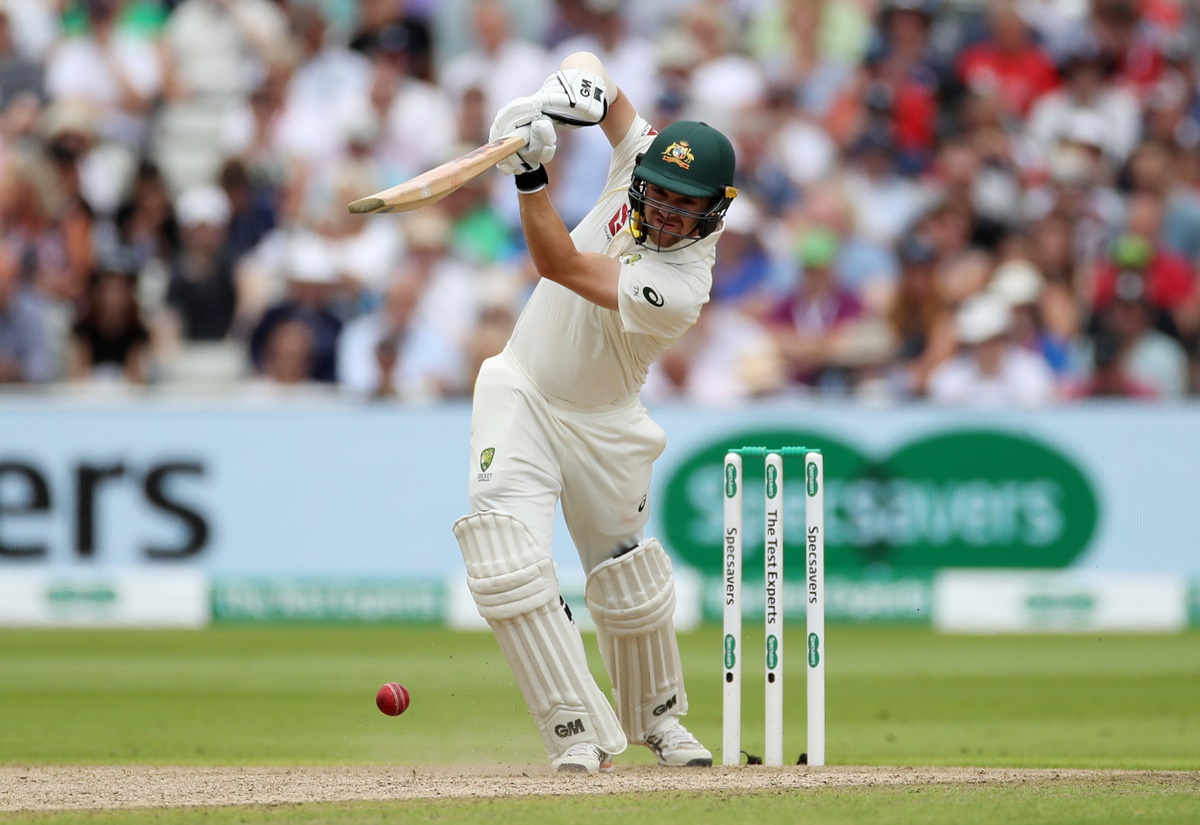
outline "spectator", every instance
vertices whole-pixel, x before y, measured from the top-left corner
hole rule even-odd
[[[1147,299],[1160,314],[1157,326],[1179,338],[1186,338],[1197,330],[1197,308],[1200,297],[1191,268],[1187,261],[1163,247],[1157,240],[1161,229],[1161,201],[1154,195],[1139,194],[1130,198],[1130,207],[1127,231],[1116,240],[1108,261],[1102,264],[1096,276],[1091,305],[1098,311],[1105,310],[1114,297],[1116,282],[1121,275],[1127,273],[1143,280]]]
[[[43,72],[41,64],[22,53],[13,35],[11,12],[7,6],[0,4],[0,112],[4,111],[16,100],[22,97],[31,98],[40,102],[45,96],[43,85]]]
[[[73,327],[68,364],[68,377],[75,381],[112,381],[143,385],[148,381],[150,365],[150,333],[142,320],[132,277],[126,273],[109,269],[101,269],[91,283],[86,309]]]
[[[793,2],[786,0],[769,0],[759,4],[752,18],[749,39],[751,52],[761,64],[770,83],[789,87],[803,110],[819,117],[824,116],[841,90],[853,78],[853,67],[862,59],[870,33],[867,3],[812,0]]]
[[[280,134],[289,153],[304,166],[310,179],[322,180],[341,156],[348,133],[362,108],[372,81],[372,68],[369,60],[331,36],[325,13],[318,5],[309,3],[292,3],[289,8],[291,29],[298,51],[285,91],[279,126]]]
[[[1178,149],[1193,149],[1200,144],[1200,90],[1194,78],[1187,76],[1193,73],[1170,67],[1147,94],[1145,105],[1145,123],[1144,136],[1146,140],[1156,141]]]
[[[751,315],[763,315],[766,311],[768,302],[772,302],[773,276],[773,262],[764,245],[761,234],[766,225],[766,215],[749,195],[740,195],[730,206],[725,218],[725,230],[717,250],[713,271],[712,299],[747,308]]]
[[[313,221],[328,244],[337,269],[339,284],[339,314],[346,320],[377,307],[388,288],[389,279],[397,261],[405,253],[402,226],[391,216],[362,217],[350,214],[344,207],[335,211],[327,208],[315,210]],[[337,168],[330,183],[334,204],[343,205],[374,190],[374,184],[362,166],[346,163]]]
[[[945,86],[944,67],[940,65],[932,43],[932,29],[937,0],[882,0],[876,40],[869,51],[864,65],[867,82],[864,98],[882,117],[893,138],[898,167],[905,174],[916,174],[924,170],[930,161],[938,125],[938,103]]]
[[[797,235],[813,228],[828,230],[837,237],[839,249],[836,266],[839,281],[859,295],[868,311],[878,314],[884,313],[898,278],[898,264],[892,249],[864,237],[855,227],[855,216],[844,190],[837,179],[806,188],[803,204],[789,215],[789,224],[794,227]]]
[[[1179,19],[1171,20],[1169,15],[1162,14],[1173,0],[1090,0],[1091,16],[1088,29],[1091,34],[1113,57],[1114,69],[1121,83],[1141,92],[1151,86],[1160,77],[1165,64],[1166,29],[1163,24],[1177,25]]]
[[[189,189],[180,196],[176,205],[176,213],[181,229],[181,248],[171,261],[165,313],[158,327],[164,346],[169,353],[181,342],[210,342],[224,340],[232,331],[238,303],[238,292],[234,277],[233,261],[228,245],[228,225],[231,210],[228,198],[218,186],[208,185]]]
[[[935,368],[929,378],[928,398],[939,404],[963,407],[992,408],[1046,406],[1056,399],[1056,386],[1052,371],[1041,356],[1018,347],[1011,340],[1012,314],[1007,304],[998,296],[985,292],[965,300],[955,317],[955,333],[961,348],[959,354]]]
[[[461,153],[452,151],[456,148],[456,110],[453,98],[445,89],[422,78],[416,71],[416,43],[409,38],[389,35],[382,40],[374,57],[374,68],[368,99],[370,110],[375,114],[381,129],[375,154],[393,179],[402,180],[415,176]]]
[[[269,399],[307,397],[318,397],[327,394],[327,387],[313,381],[312,377],[315,357],[313,332],[309,325],[300,320],[283,320],[272,327],[266,336],[261,353],[260,369],[251,382],[249,396]]]
[[[861,312],[835,334],[807,328],[791,344],[817,360],[788,368],[860,395],[923,396],[931,373],[955,351],[954,310],[980,292],[1003,295],[1012,314],[1011,344],[1042,356],[1077,395],[1099,362],[1094,394],[1169,397],[1188,392],[1174,362],[1182,348],[1195,393],[1200,387],[1200,79],[1195,58],[1196,19],[1179,0],[755,0],[634,4],[626,0],[316,0],[0,0],[0,233],[17,261],[21,301],[37,308],[53,379],[81,352],[72,331],[92,323],[92,283],[98,260],[125,273],[155,340],[143,379],[167,384],[212,375],[240,382],[246,344],[270,310],[297,304],[291,239],[315,233],[333,246],[336,274],[306,318],[308,334],[280,333],[291,364],[331,361],[326,312],[345,324],[375,315],[395,279],[419,285],[409,327],[436,331],[463,374],[437,393],[460,394],[480,359],[502,344],[531,282],[513,189],[487,173],[447,197],[432,211],[366,218],[348,214],[345,202],[418,174],[487,140],[495,87],[529,95],[547,70],[520,67],[582,49],[599,53],[618,83],[623,72],[647,75],[657,125],[692,116],[726,123],[738,150],[735,200],[714,267],[711,316],[664,358],[646,391],[664,398],[697,399],[769,392],[771,370],[742,376],[739,353],[759,354],[767,316],[807,288],[796,272],[796,244],[827,235],[836,250],[829,281],[858,302]],[[595,201],[610,148],[599,130],[561,131],[551,184],[569,226]],[[1176,342],[1146,380],[1142,353],[1167,350],[1130,343],[1138,309],[1116,294],[1139,277],[1146,324]],[[356,362],[398,373],[412,354],[404,338],[387,338]],[[403,383],[379,381],[381,397],[407,397]],[[1090,341],[1116,335],[1117,352],[1097,352]],[[735,389],[722,396],[715,375]]]
[[[250,179],[269,194],[269,198],[282,209],[294,215],[298,208],[295,204],[307,183],[307,175],[292,153],[285,133],[284,102],[290,71],[286,66],[277,64],[269,68],[257,86],[245,99],[232,102],[223,112],[217,138],[223,163],[233,159],[244,166]]]
[[[268,344],[278,326],[294,321],[303,324],[311,337],[308,379],[332,385],[337,379],[337,343],[343,324],[331,308],[336,286],[336,267],[327,242],[318,235],[305,232],[296,234],[288,242],[284,264],[287,278],[287,293],[284,298],[267,309],[250,336],[250,356],[252,362],[261,374],[268,375],[269,361]],[[284,338],[291,354],[293,342]]]
[[[460,254],[453,244],[453,227],[450,217],[444,208],[432,207],[410,215],[402,225],[407,252],[398,268],[393,266],[393,276],[413,277],[420,286],[421,299],[416,309],[418,323],[431,330],[436,330],[448,348],[461,351],[472,334],[472,329],[487,300],[505,301],[509,299],[515,289],[516,274],[501,266],[474,266]],[[472,385],[464,384],[464,390]]]
[[[473,0],[470,15],[474,38],[472,47],[448,61],[441,72],[442,85],[453,98],[460,98],[469,87],[483,89],[483,105],[486,111],[494,113],[515,97],[532,94],[540,87],[547,74],[553,70],[548,53],[540,44],[521,39],[512,30],[508,11],[503,0]]]
[[[1067,397],[1077,399],[1106,398],[1149,400],[1156,398],[1155,391],[1132,376],[1127,367],[1126,352],[1117,336],[1107,331],[1095,336],[1092,347],[1092,359],[1090,375],[1084,381],[1068,387]]]
[[[399,48],[407,53],[411,61],[411,75],[428,82],[432,79],[431,33],[427,21],[408,8],[408,3],[397,3],[393,0],[363,0],[358,5],[358,17],[356,25],[349,39],[349,47],[372,59],[383,50]]]
[[[19,180],[12,205],[10,238],[26,246],[26,255],[37,257],[38,278],[53,282],[49,289],[55,296],[74,301],[81,301],[95,260],[96,216],[85,193],[87,176],[85,170],[95,143],[94,121],[86,108],[74,103],[60,102],[49,105],[42,114],[38,128],[44,141],[28,154],[23,153],[13,169]]]
[[[691,4],[682,15],[680,23],[698,49],[698,58],[689,75],[689,85],[686,91],[689,103],[688,116],[692,119],[704,121],[727,134],[732,133],[742,111],[756,108],[766,101],[768,88],[764,74],[757,63],[738,50],[735,38],[737,25],[732,12],[723,4]]]
[[[847,388],[850,376],[837,359],[837,337],[847,324],[861,317],[864,311],[858,297],[839,284],[834,266],[838,252],[838,239],[830,231],[814,229],[800,239],[797,252],[798,262],[802,268],[801,280],[795,291],[772,310],[766,319],[778,350],[789,368],[792,384],[839,392]]]
[[[982,289],[994,263],[993,255],[977,244],[975,213],[969,203],[940,196],[915,223],[914,231],[934,248],[937,258],[937,277],[947,299],[955,305]]]
[[[929,197],[919,184],[897,173],[894,157],[894,146],[891,134],[873,127],[858,137],[848,153],[846,168],[842,177],[851,208],[856,216],[855,232],[869,242],[886,247],[893,246],[917,218]]]
[[[1027,218],[1036,223],[1052,215],[1063,220],[1069,232],[1068,246],[1062,251],[1071,258],[1070,268],[1076,274],[1075,287],[1085,295],[1090,289],[1090,280],[1096,264],[1107,255],[1114,238],[1120,231],[1125,218],[1125,202],[1104,178],[1101,169],[1094,156],[1080,147],[1059,149],[1052,158],[1046,186],[1033,188],[1026,194],[1024,211]],[[1065,272],[1065,261],[1056,267]]]
[[[465,348],[466,362],[464,379],[466,387],[473,387],[481,366],[485,360],[500,353],[506,344],[514,328],[517,316],[509,301],[489,301],[484,304]]]
[[[0,385],[23,384],[40,384],[56,379],[52,349],[47,333],[45,308],[32,290],[22,284],[20,277],[20,262],[14,249],[4,244],[0,249]]]
[[[1115,60],[1094,37],[1080,34],[1063,58],[1060,69],[1063,84],[1060,89],[1047,93],[1036,102],[1030,112],[1027,131],[1041,157],[1048,160],[1068,135],[1080,136],[1085,129],[1093,136],[1110,162],[1117,164],[1123,163],[1137,143],[1140,127],[1138,101],[1132,93],[1114,83]]]
[[[1190,261],[1200,261],[1200,192],[1181,175],[1179,167],[1185,153],[1167,144],[1148,142],[1138,147],[1130,161],[1127,171],[1131,194],[1145,193],[1159,199],[1162,204],[1162,219],[1161,240],[1164,247]]]
[[[936,276],[937,255],[933,247],[918,236],[910,236],[899,244],[900,277],[886,316],[895,344],[890,376],[891,393],[903,397],[923,396],[927,393],[929,377],[935,368],[954,354],[956,343],[951,306],[942,291]]]
[[[97,115],[97,129],[101,138],[125,149],[128,154],[120,159],[122,163],[129,164],[148,138],[148,115],[151,105],[160,92],[163,73],[154,31],[148,34],[133,27],[120,14],[125,4],[124,0],[89,0],[84,5],[83,26],[51,52],[46,64],[46,89],[51,98],[86,106]]]
[[[968,88],[976,92],[984,90],[996,92],[1010,116],[1025,117],[1036,100],[1058,85],[1058,73],[1049,55],[1034,39],[1018,8],[1006,0],[990,0],[987,11],[988,33],[985,40],[964,50],[957,60],[957,71],[960,81]]]
[[[232,257],[241,258],[257,245],[277,224],[276,208],[271,190],[260,182],[254,180],[245,164],[236,158],[224,162],[219,175],[219,182],[230,204],[230,215],[228,231],[228,248]]]
[[[143,160],[134,175],[130,191],[116,212],[114,218],[118,244],[129,256],[139,272],[152,262],[164,265],[175,257],[181,248],[181,232],[174,205],[168,189],[159,169],[150,160]]]
[[[1014,259],[1001,264],[991,274],[987,289],[1004,300],[1012,313],[1012,340],[1019,346],[1042,357],[1050,366],[1058,378],[1065,378],[1071,366],[1071,340],[1057,336],[1046,324],[1042,301],[1048,298],[1042,274],[1028,261]]]
[[[641,396],[651,402],[672,400],[709,406],[727,406],[776,392],[786,386],[788,380],[787,369],[769,332],[759,323],[729,303],[713,302],[701,313],[695,325],[651,367]]]
[[[407,401],[432,400],[462,390],[462,353],[450,346],[436,326],[421,323],[417,316],[417,308],[423,296],[423,283],[416,275],[404,274],[392,280],[382,309],[351,322],[345,329],[338,344],[338,375],[341,388],[359,397],[377,397],[382,394],[390,394]],[[387,345],[393,348],[392,358],[388,359]],[[390,372],[382,374],[381,369],[390,364]]]
[[[1186,351],[1178,341],[1153,327],[1155,309],[1150,300],[1147,282],[1140,276],[1127,272],[1118,276],[1114,289],[1113,299],[1099,320],[1101,335],[1108,334],[1114,337],[1121,351],[1121,359],[1126,373],[1138,385],[1149,389],[1156,397],[1164,399],[1179,399],[1186,393],[1189,376]]]
[[[181,0],[170,14],[162,35],[164,105],[157,116],[154,156],[174,191],[212,181],[224,159],[219,138],[225,114],[230,107],[246,100],[270,66],[284,64],[291,59],[292,39],[288,36],[287,19],[280,7],[270,0]]]

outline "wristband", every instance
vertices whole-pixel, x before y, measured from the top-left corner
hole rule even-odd
[[[529,172],[519,173],[514,176],[517,189],[520,194],[531,194],[539,191],[545,188],[548,184],[548,176],[544,165],[540,165],[535,169]]]

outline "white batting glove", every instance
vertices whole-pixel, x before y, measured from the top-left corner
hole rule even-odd
[[[532,98],[540,104],[541,111],[561,126],[573,128],[598,124],[607,114],[609,101],[606,80],[600,75],[591,71],[580,69],[565,69],[556,72],[547,78],[540,90]]]
[[[489,133],[489,140],[494,140],[513,135],[526,139],[526,147],[515,154],[499,162],[496,167],[503,173],[509,175],[533,171],[554,157],[557,138],[552,121],[543,114],[539,103],[530,97],[521,97],[513,100],[497,113]]]

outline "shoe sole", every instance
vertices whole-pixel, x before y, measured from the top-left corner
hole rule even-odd
[[[587,766],[577,763],[564,763],[559,765],[557,769],[562,772],[581,773],[592,773]],[[612,773],[614,770],[614,762],[610,761],[605,763],[600,764],[596,772],[599,773]]]
[[[671,765],[660,761],[658,766],[669,768],[712,767],[712,758],[695,758],[682,765]]]

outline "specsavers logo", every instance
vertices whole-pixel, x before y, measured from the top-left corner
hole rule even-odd
[[[684,141],[679,141],[669,145],[662,155],[662,159],[667,162],[677,165],[684,169],[689,169],[695,158],[688,142]]]
[[[866,570],[925,571],[944,567],[1059,568],[1069,565],[1087,550],[1100,522],[1097,493],[1078,465],[1049,445],[1019,434],[988,429],[948,429],[900,445],[889,456],[867,456],[854,445],[822,434],[788,429],[730,431],[668,469],[664,491],[662,536],[681,560],[709,575],[721,576],[723,535],[722,502],[741,483],[748,492],[743,498],[745,570],[761,570],[765,508],[763,489],[770,490],[761,458],[744,460],[741,479],[722,461],[728,444],[805,445],[823,450],[827,569],[834,574]],[[782,484],[784,523],[795,526],[795,542],[802,540],[806,496],[816,493],[816,472],[797,457],[785,458],[783,478],[805,483]],[[799,577],[805,568],[794,564],[788,571]]]

